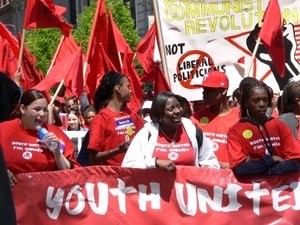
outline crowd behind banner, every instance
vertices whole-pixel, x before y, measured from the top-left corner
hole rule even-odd
[[[299,141],[300,83],[297,78],[300,63],[293,60],[298,53],[285,46],[288,56],[285,62],[285,74],[279,72],[265,57],[261,61],[265,48],[260,46],[256,61],[250,75],[244,78],[245,67],[241,59],[248,61],[256,36],[260,30],[255,19],[251,27],[233,26],[240,16],[234,9],[244,8],[236,2],[213,3],[212,8],[221,5],[229,10],[228,16],[212,15],[216,25],[211,23],[211,15],[207,14],[207,18],[192,18],[204,27],[209,24],[210,32],[203,36],[202,28],[196,29],[201,33],[192,33],[196,24],[175,14],[173,18],[165,12],[190,12],[194,7],[203,6],[203,13],[211,0],[188,3],[155,2],[157,24],[151,28],[151,45],[143,56],[150,68],[144,69],[146,78],[155,75],[154,89],[142,90],[130,61],[132,51],[123,54],[123,68],[98,72],[92,67],[99,69],[98,61],[109,63],[109,58],[105,58],[106,46],[101,50],[96,44],[96,58],[87,60],[91,67],[89,71],[98,77],[88,76],[86,89],[70,97],[68,91],[80,90],[72,85],[59,89],[66,78],[62,79],[58,88],[61,93],[50,97],[45,85],[43,91],[37,88],[25,89],[10,80],[1,90],[1,102],[6,110],[0,118],[0,143],[7,168],[1,168],[11,187],[18,225],[37,224],[146,224],[207,224],[239,224],[242,217],[244,224],[298,224],[300,205],[299,195],[300,147]],[[288,19],[282,26],[291,46],[297,45],[295,32],[298,21],[290,15],[295,12],[287,2],[280,5]],[[155,36],[160,36],[163,69],[169,78],[170,89],[158,62],[153,61],[153,56]],[[106,17],[105,1],[98,1],[93,28],[93,33]],[[249,15],[262,15],[267,1],[244,4]],[[78,75],[82,79],[82,55],[79,49],[77,54],[73,57],[78,67],[70,65]],[[219,54],[219,47],[232,54],[224,60]],[[104,29],[95,36],[98,40],[89,42],[99,43],[105,35]],[[232,22],[226,31],[222,29],[229,15]],[[276,4],[276,18],[280,18],[280,7]],[[195,39],[208,45],[195,46]],[[45,129],[43,134],[37,132],[41,126]],[[247,17],[242,17],[244,26]],[[65,32],[70,31],[67,25]],[[109,12],[110,23],[112,18]]]

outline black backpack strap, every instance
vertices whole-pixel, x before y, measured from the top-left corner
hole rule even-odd
[[[200,149],[202,145],[203,141],[203,133],[201,129],[196,126],[196,136],[198,147],[198,149]]]

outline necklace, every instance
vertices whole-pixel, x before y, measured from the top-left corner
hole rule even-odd
[[[178,127],[178,125],[177,125],[175,133],[172,139],[167,136],[161,127],[160,126],[160,131],[161,129],[162,133],[167,140],[171,142],[171,144],[175,144],[175,140],[177,135]]]

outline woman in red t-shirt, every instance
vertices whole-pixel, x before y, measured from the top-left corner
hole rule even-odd
[[[142,128],[144,123],[139,115],[135,112],[131,110],[125,105],[130,102],[132,94],[129,79],[123,74],[118,72],[108,71],[103,77],[96,91],[94,98],[94,103],[97,113],[92,121],[89,131],[89,140],[88,144],[89,158],[91,164],[95,164],[119,166],[121,165],[123,158],[131,141],[137,132]]]
[[[293,136],[288,126],[282,122],[266,115],[267,108],[270,106],[272,96],[268,88],[263,82],[258,81],[256,82],[252,82],[244,86],[242,90],[241,103],[241,117],[240,121],[230,128],[228,132],[228,150],[230,167],[237,176],[242,176],[258,174],[263,175],[276,175],[299,171],[300,165],[300,146],[296,139]]]
[[[47,100],[39,90],[31,89],[24,92],[20,100],[20,102],[12,114],[13,120],[2,122],[0,125],[0,141],[7,166],[11,185],[15,185],[16,181],[14,174],[30,172],[60,170],[73,168],[76,163],[73,157],[74,147],[72,142],[64,133],[61,129],[54,125],[46,123],[48,116]],[[56,149],[52,151],[45,145],[44,141],[38,139],[37,128],[39,125],[45,128],[49,131],[46,135],[51,140],[58,143]]]

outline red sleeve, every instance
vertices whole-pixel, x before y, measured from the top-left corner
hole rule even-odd
[[[79,167],[80,167],[80,164],[77,163],[74,156],[74,150],[75,150],[73,142],[70,139],[60,128],[54,125],[50,124],[48,124],[47,127],[47,129],[55,134],[59,139],[62,145],[63,143],[64,145],[64,149],[63,154],[67,160],[68,159],[74,166],[74,168]]]
[[[229,161],[230,167],[231,169],[238,165],[244,161],[246,157],[246,154],[244,153],[242,144],[239,138],[239,136],[234,128],[230,128],[228,132],[227,147],[229,157]]]
[[[89,138],[88,149],[92,149],[96,151],[103,151],[104,147],[104,139],[105,125],[107,121],[106,122],[104,118],[100,113],[96,114],[90,126],[89,134],[90,136]]]

